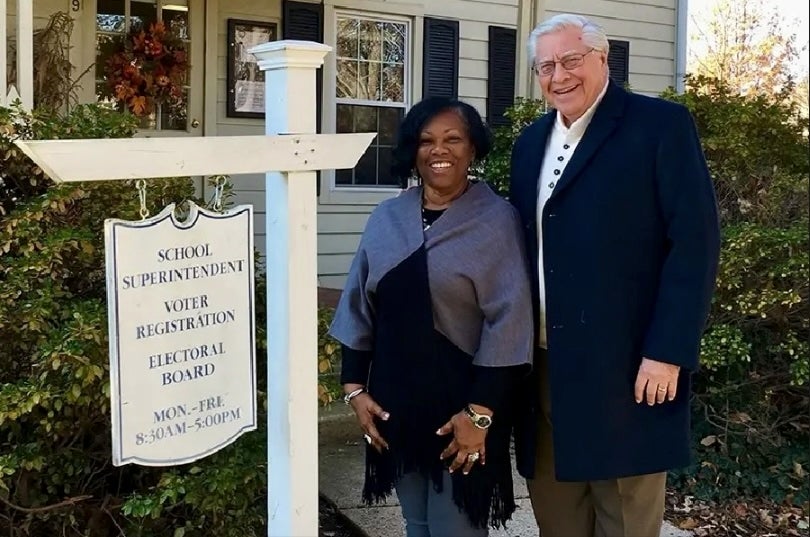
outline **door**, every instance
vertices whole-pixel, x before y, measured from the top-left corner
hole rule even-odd
[[[135,110],[140,122],[139,135],[151,137],[164,136],[199,136],[203,134],[205,29],[205,0],[96,0],[96,45],[95,72],[96,96],[100,101],[108,100],[122,108],[126,105],[116,101],[108,78],[107,63],[133,26],[141,25],[146,29],[153,23],[162,22],[172,41],[179,43],[186,56],[188,66],[184,83],[178,86],[177,96],[171,102],[147,107],[143,110]]]

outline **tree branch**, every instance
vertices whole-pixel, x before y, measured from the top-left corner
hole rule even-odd
[[[66,507],[75,505],[80,502],[92,498],[92,495],[83,495],[70,498],[58,503],[40,507],[30,508],[19,506],[0,496],[0,502],[1,502],[10,508],[17,511],[28,514],[34,514],[46,512]]]

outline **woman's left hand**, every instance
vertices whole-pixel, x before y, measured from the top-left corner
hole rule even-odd
[[[444,449],[440,456],[442,460],[455,456],[449,468],[450,474],[461,467],[465,475],[469,473],[476,460],[483,465],[486,459],[485,444],[487,430],[476,427],[467,415],[462,411],[454,415],[437,432],[438,436],[453,433],[453,438],[449,445]]]

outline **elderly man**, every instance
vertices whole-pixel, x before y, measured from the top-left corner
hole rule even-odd
[[[533,66],[541,90],[553,110],[525,129],[515,144],[511,166],[511,200],[520,213],[534,273],[534,312],[538,329],[535,373],[525,395],[526,421],[515,431],[519,470],[527,480],[534,512],[543,537],[658,537],[663,519],[666,470],[689,463],[689,412],[690,374],[697,366],[699,341],[706,320],[717,269],[719,234],[715,195],[691,116],[684,106],[627,92],[608,79],[608,41],[601,27],[579,15],[558,15],[539,25],[530,36]]]

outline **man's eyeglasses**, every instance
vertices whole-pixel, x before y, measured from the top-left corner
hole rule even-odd
[[[568,55],[558,61],[547,61],[533,66],[533,71],[540,76],[548,76],[554,73],[557,62],[566,70],[569,71],[573,70],[581,66],[584,62],[585,56],[596,49],[591,48],[586,52],[582,54],[577,53]]]

